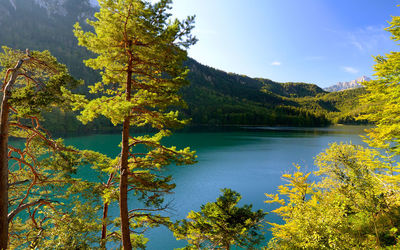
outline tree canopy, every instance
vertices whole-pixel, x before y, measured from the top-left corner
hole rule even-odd
[[[399,178],[395,175],[390,161],[381,157],[379,151],[350,144],[332,144],[327,150],[316,157],[316,164],[319,170],[315,172],[318,181],[312,181],[309,173],[303,173],[299,166],[293,174],[282,175],[288,183],[279,187],[278,194],[266,194],[269,199],[265,203],[278,203],[282,205],[273,211],[282,217],[284,224],[270,223],[272,227],[273,238],[269,244],[270,248],[307,249],[365,249],[391,247],[399,247],[399,239],[400,213]],[[396,172],[400,170],[396,167]]]
[[[89,163],[89,158],[73,147],[65,146],[62,139],[54,140],[46,129],[41,126],[42,113],[54,107],[65,106],[66,100],[64,94],[70,94],[69,89],[77,86],[78,82],[70,76],[66,67],[58,62],[48,51],[27,51],[23,52],[5,47],[0,55],[1,77],[4,81],[2,90],[1,121],[1,183],[6,185],[1,188],[0,198],[2,205],[1,222],[1,248],[24,248],[40,246],[44,247],[89,246],[93,241],[92,233],[98,226],[98,221],[93,220],[92,215],[96,213],[95,207],[98,203],[97,184],[87,182],[75,176],[77,169]],[[8,137],[19,138],[12,145],[8,144]],[[83,219],[79,219],[83,214],[88,214]],[[89,151],[85,153],[89,157]]]
[[[231,245],[235,245],[249,249],[256,249],[263,240],[264,236],[262,231],[263,227],[263,221],[265,214],[262,210],[252,211],[252,205],[245,205],[241,207],[237,206],[241,198],[240,194],[229,189],[222,189],[222,195],[218,198],[216,202],[211,202],[201,206],[200,212],[192,211],[188,214],[187,218],[176,222],[171,228],[174,234],[177,239],[185,239],[190,243],[185,249],[215,248],[220,247],[226,249],[230,249]]]
[[[171,15],[169,12],[171,1],[163,0],[153,4],[149,1],[137,0],[110,1],[100,0],[100,12],[95,14],[95,20],[87,21],[94,31],[85,31],[76,23],[74,32],[80,44],[98,56],[84,61],[87,66],[101,71],[102,80],[89,87],[91,92],[99,97],[90,100],[78,95],[70,96],[75,104],[75,109],[81,109],[80,121],[86,123],[101,115],[107,118],[115,125],[122,124],[121,153],[107,170],[111,178],[119,178],[118,185],[120,214],[121,236],[124,248],[143,247],[143,242],[139,237],[138,228],[166,223],[166,218],[143,211],[162,211],[162,195],[170,192],[175,186],[171,182],[171,177],[159,174],[165,166],[173,164],[179,165],[194,163],[194,153],[188,148],[180,150],[162,145],[161,139],[171,134],[171,129],[183,125],[188,121],[180,119],[178,111],[174,111],[174,107],[185,105],[178,93],[179,89],[188,83],[185,78],[189,70],[182,65],[188,54],[184,51],[197,40],[190,35],[193,25],[194,17],[189,17],[184,21],[170,20]],[[139,207],[128,210],[128,194],[130,190],[143,202],[144,208]],[[153,135],[132,136],[130,128],[149,127],[155,131]],[[112,194],[116,188],[114,184],[110,189]],[[106,198],[105,208],[111,200]]]
[[[383,56],[376,56],[375,59],[376,64],[374,65],[375,79],[371,81],[363,83],[365,85],[367,92],[362,98],[362,102],[369,104],[367,111],[359,118],[371,120],[377,126],[368,130],[368,142],[370,146],[385,149],[397,155],[400,155],[400,118],[399,114],[400,106],[400,88],[399,84],[400,76],[399,66],[400,52],[391,52]],[[392,38],[395,42],[400,40],[400,17],[394,16],[390,22],[390,26],[385,29],[392,34]]]

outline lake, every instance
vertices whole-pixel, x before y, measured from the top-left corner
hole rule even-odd
[[[167,173],[172,175],[177,186],[172,195],[167,196],[166,201],[172,201],[173,209],[168,212],[172,220],[184,218],[190,210],[199,210],[202,204],[215,201],[220,194],[220,188],[230,188],[242,194],[241,204],[253,204],[254,209],[263,209],[270,212],[272,206],[264,203],[266,199],[264,193],[276,193],[277,187],[285,182],[280,178],[283,173],[294,172],[293,164],[299,164],[307,171],[314,171],[313,158],[334,142],[350,142],[361,145],[362,141],[359,135],[363,133],[364,127],[356,126],[333,126],[325,128],[296,128],[244,127],[233,131],[215,132],[201,131],[177,133],[166,140],[167,144],[183,147],[189,146],[197,151],[198,163],[191,166],[181,166],[168,169]],[[121,150],[117,147],[120,141],[120,134],[104,134],[66,138],[66,143],[82,149],[92,149],[113,156],[117,155]],[[164,228],[159,228],[146,233],[150,240],[147,249],[161,250],[167,250],[185,246],[185,241],[176,241],[171,232]],[[267,220],[276,221],[277,217],[271,214],[267,216]],[[110,213],[118,216],[118,211],[115,206]],[[270,238],[271,234],[267,232],[266,237]]]

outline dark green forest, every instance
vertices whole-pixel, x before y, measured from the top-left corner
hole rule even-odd
[[[200,125],[217,126],[242,125],[291,126],[324,126],[337,123],[356,123],[354,117],[357,113],[357,97],[363,90],[350,90],[341,92],[327,93],[315,84],[301,83],[279,83],[268,79],[254,78],[222,71],[201,64],[190,58],[185,64],[190,70],[187,80],[191,83],[182,89],[183,98],[187,104],[187,108],[181,110],[185,119],[190,117],[192,126]],[[61,8],[56,6],[48,9],[42,8],[30,0],[17,0],[15,9],[9,0],[1,0],[0,9],[3,14],[0,18],[0,22],[3,28],[0,37],[1,45],[17,49],[48,50],[62,63],[67,65],[68,69],[75,78],[83,80],[83,84],[75,89],[76,93],[88,94],[87,86],[100,80],[99,73],[83,65],[82,59],[87,59],[94,56],[83,47],[78,46],[72,31],[73,24],[78,21],[84,24],[84,19],[91,18],[96,11],[87,1],[75,0],[68,1]],[[75,119],[75,115],[71,111],[56,109],[50,113],[45,114],[45,125],[50,131],[62,134],[97,132],[109,132],[115,130],[114,126],[104,118],[100,117],[93,123],[84,126]],[[88,25],[82,29],[90,29]]]

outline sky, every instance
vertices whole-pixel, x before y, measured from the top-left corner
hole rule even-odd
[[[266,78],[279,82],[300,82],[313,83],[323,87],[327,87],[343,81],[350,81],[363,76],[373,77],[374,56],[380,55],[399,50],[398,43],[390,39],[391,34],[384,30],[392,16],[400,16],[400,0],[174,0],[171,11],[174,17],[184,20],[187,16],[196,15],[196,22],[193,34],[200,40],[188,50],[188,55],[201,63],[225,71],[255,77]]]
[[[304,82],[317,84],[322,87],[326,87],[342,81],[349,81],[364,75],[371,77],[373,74],[374,56],[391,52],[399,49],[397,43],[390,39],[391,34],[384,30],[392,16],[400,16],[400,7],[396,7],[400,2],[395,0],[215,0],[174,0],[171,11],[176,18],[183,19],[189,15],[196,15],[196,23],[193,32],[200,41],[189,49],[189,56],[203,64],[226,71],[249,76],[266,78],[279,82]]]

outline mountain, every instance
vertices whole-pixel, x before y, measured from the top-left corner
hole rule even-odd
[[[349,110],[355,107],[358,92],[346,95],[329,94],[315,84],[301,83],[279,83],[268,79],[247,77],[243,75],[228,73],[199,63],[192,59],[188,59],[184,64],[191,70],[187,77],[191,84],[182,89],[182,94],[187,103],[188,108],[181,110],[184,115],[192,119],[192,124],[223,125],[316,126],[323,126],[335,121],[350,121],[351,119],[340,119],[349,116]],[[62,62],[67,65],[72,75],[79,79],[83,79],[86,84],[75,91],[88,94],[87,86],[101,80],[98,73],[84,66],[83,60],[95,56],[83,48],[78,46],[72,31],[74,23],[80,22],[84,29],[91,29],[83,23],[86,18],[92,18],[98,7],[92,5],[93,1],[85,0],[0,0],[0,26],[2,30],[0,34],[0,45],[5,45],[17,49],[48,50]],[[46,127],[50,127],[54,131],[69,133],[79,131],[108,131],[114,128],[106,119],[100,119],[85,127],[77,121],[72,113],[56,110],[50,114],[46,114]]]
[[[75,11],[70,11],[76,7],[71,6],[74,5],[80,9],[82,15],[78,19],[84,18],[82,17],[86,18],[90,17],[85,12],[84,10],[78,6],[86,6],[84,9],[89,10],[94,7],[98,6],[97,0],[77,0],[73,1],[69,0],[31,0],[27,1],[19,0],[1,0],[0,2],[2,6],[7,8],[7,5],[11,5],[15,12],[18,13],[17,9],[27,7],[32,7],[33,9],[32,13],[34,13],[36,8],[39,7],[45,10],[49,16],[58,16],[56,15],[62,16],[73,15]]]
[[[325,91],[330,92],[343,91],[341,90],[350,89],[358,88],[362,87],[362,82],[368,81],[372,80],[369,77],[363,76],[355,80],[349,81],[351,82],[340,82],[334,85],[327,88],[324,88]]]
[[[88,0],[0,0],[0,25],[1,29],[0,36],[0,46],[6,45],[12,48],[20,49],[24,50],[28,48],[32,50],[48,50],[63,63],[67,65],[70,71],[75,77],[84,79],[92,82],[99,79],[97,75],[83,64],[82,58],[88,58],[91,54],[85,49],[77,45],[77,41],[74,36],[72,30],[73,25],[78,21],[82,23],[88,18],[92,18],[97,9],[92,7]],[[80,56],[81,60],[77,60]]]

